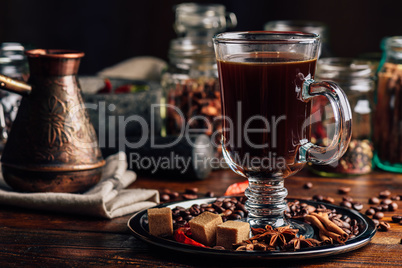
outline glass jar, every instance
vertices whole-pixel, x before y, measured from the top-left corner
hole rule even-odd
[[[372,119],[374,115],[374,85],[375,65],[368,61],[345,58],[323,58],[318,61],[316,79],[323,81],[332,81],[338,84],[345,92],[351,106],[353,122],[352,127],[352,138],[348,149],[342,158],[336,162],[327,166],[311,165],[311,169],[317,174],[324,176],[341,176],[365,174],[372,171],[373,146],[372,143]],[[312,131],[312,135],[316,142],[328,147],[328,141],[332,138],[334,118],[329,104],[326,98],[318,99],[313,102],[312,109],[312,120],[316,122],[313,126]],[[322,117],[324,123],[319,123]]]
[[[183,3],[175,6],[175,11],[176,17],[174,27],[175,30],[180,37],[187,37],[202,36],[211,38],[215,34],[223,31],[227,29],[234,28],[237,24],[237,20],[234,13],[226,12],[225,5],[215,4],[184,3]]]
[[[211,39],[208,43],[204,38],[192,37],[187,37],[172,40],[169,54],[169,65],[167,70],[162,77],[162,86],[165,92],[166,110],[165,118],[166,122],[165,135],[182,135],[186,130],[193,134],[206,134],[220,140],[221,120],[221,103],[217,72],[216,62]]]
[[[319,57],[329,57],[332,55],[329,44],[329,27],[324,23],[316,21],[296,20],[279,20],[277,21],[273,21],[267,22],[264,26],[264,30],[269,31],[298,31],[310,33],[315,33],[320,35],[321,45],[320,51],[319,53]]]
[[[395,36],[384,39],[384,61],[381,62],[377,76],[376,109],[374,124],[374,149],[375,147],[374,162],[375,166],[381,169],[388,171],[402,173],[402,36]]]
[[[29,74],[28,65],[24,51],[24,47],[18,43],[2,43],[0,46],[0,74],[22,81],[27,81]],[[21,98],[20,95],[0,90],[0,150],[1,152],[6,141],[13,122],[16,116]]]

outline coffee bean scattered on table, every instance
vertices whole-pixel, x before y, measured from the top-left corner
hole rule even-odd
[[[374,219],[382,219],[384,217],[384,213],[380,212],[376,212],[373,216]]]
[[[304,188],[307,189],[311,189],[313,186],[314,185],[310,182],[308,182],[304,184]]]
[[[379,197],[383,199],[388,198],[390,195],[391,197],[391,192],[388,190],[383,190],[385,191],[382,191],[379,193]]]
[[[389,223],[382,221],[381,221],[378,226],[378,230],[381,231],[385,232],[389,230],[391,227]]]
[[[346,194],[350,192],[351,190],[351,188],[349,187],[341,187],[338,189],[338,193],[342,194]]]
[[[368,203],[371,204],[379,204],[380,203],[380,199],[376,197],[373,197],[369,199]]]
[[[393,222],[396,223],[400,223],[398,222],[402,221],[402,215],[394,215],[391,217]]]

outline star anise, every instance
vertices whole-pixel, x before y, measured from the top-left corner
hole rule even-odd
[[[288,226],[281,227],[274,229],[269,225],[268,225],[264,227],[266,228],[265,229],[261,228],[258,228],[252,229],[254,236],[248,240],[254,241],[252,240],[263,241],[271,247],[282,247],[287,244],[287,241],[289,241],[296,237],[297,232],[298,234],[298,229],[292,229]]]
[[[274,248],[267,245],[267,244],[260,242],[256,240],[247,240],[243,242],[235,245],[236,251],[245,251],[254,250],[265,251],[269,251],[274,250]]]
[[[321,244],[321,242],[315,239],[311,238],[306,238],[302,235],[294,238],[288,242],[285,246],[286,249],[291,250],[296,250],[306,248],[313,247],[317,246]]]

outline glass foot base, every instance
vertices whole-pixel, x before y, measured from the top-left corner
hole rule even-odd
[[[299,231],[297,235],[298,236],[302,235],[306,238],[312,238],[314,235],[314,231],[310,224],[290,219],[274,219],[276,220],[268,219],[248,218],[247,221],[253,229],[254,228],[265,228],[266,225],[270,225],[274,229],[279,227],[288,226],[293,229],[298,229]]]

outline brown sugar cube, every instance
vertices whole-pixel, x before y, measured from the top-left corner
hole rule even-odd
[[[173,234],[173,230],[172,213],[171,209],[167,207],[163,207],[165,208],[152,208],[147,210],[148,216],[148,221],[149,231],[152,235],[157,236],[170,236]]]
[[[249,223],[245,222],[229,220],[217,226],[217,238],[216,245],[221,246],[228,250],[232,249],[233,245],[241,242],[245,240],[249,239],[250,227]]]
[[[216,241],[216,232],[217,226],[223,222],[220,215],[209,212],[207,211],[194,218],[189,221],[189,223],[192,235],[195,240],[205,245],[209,246],[213,246]]]

